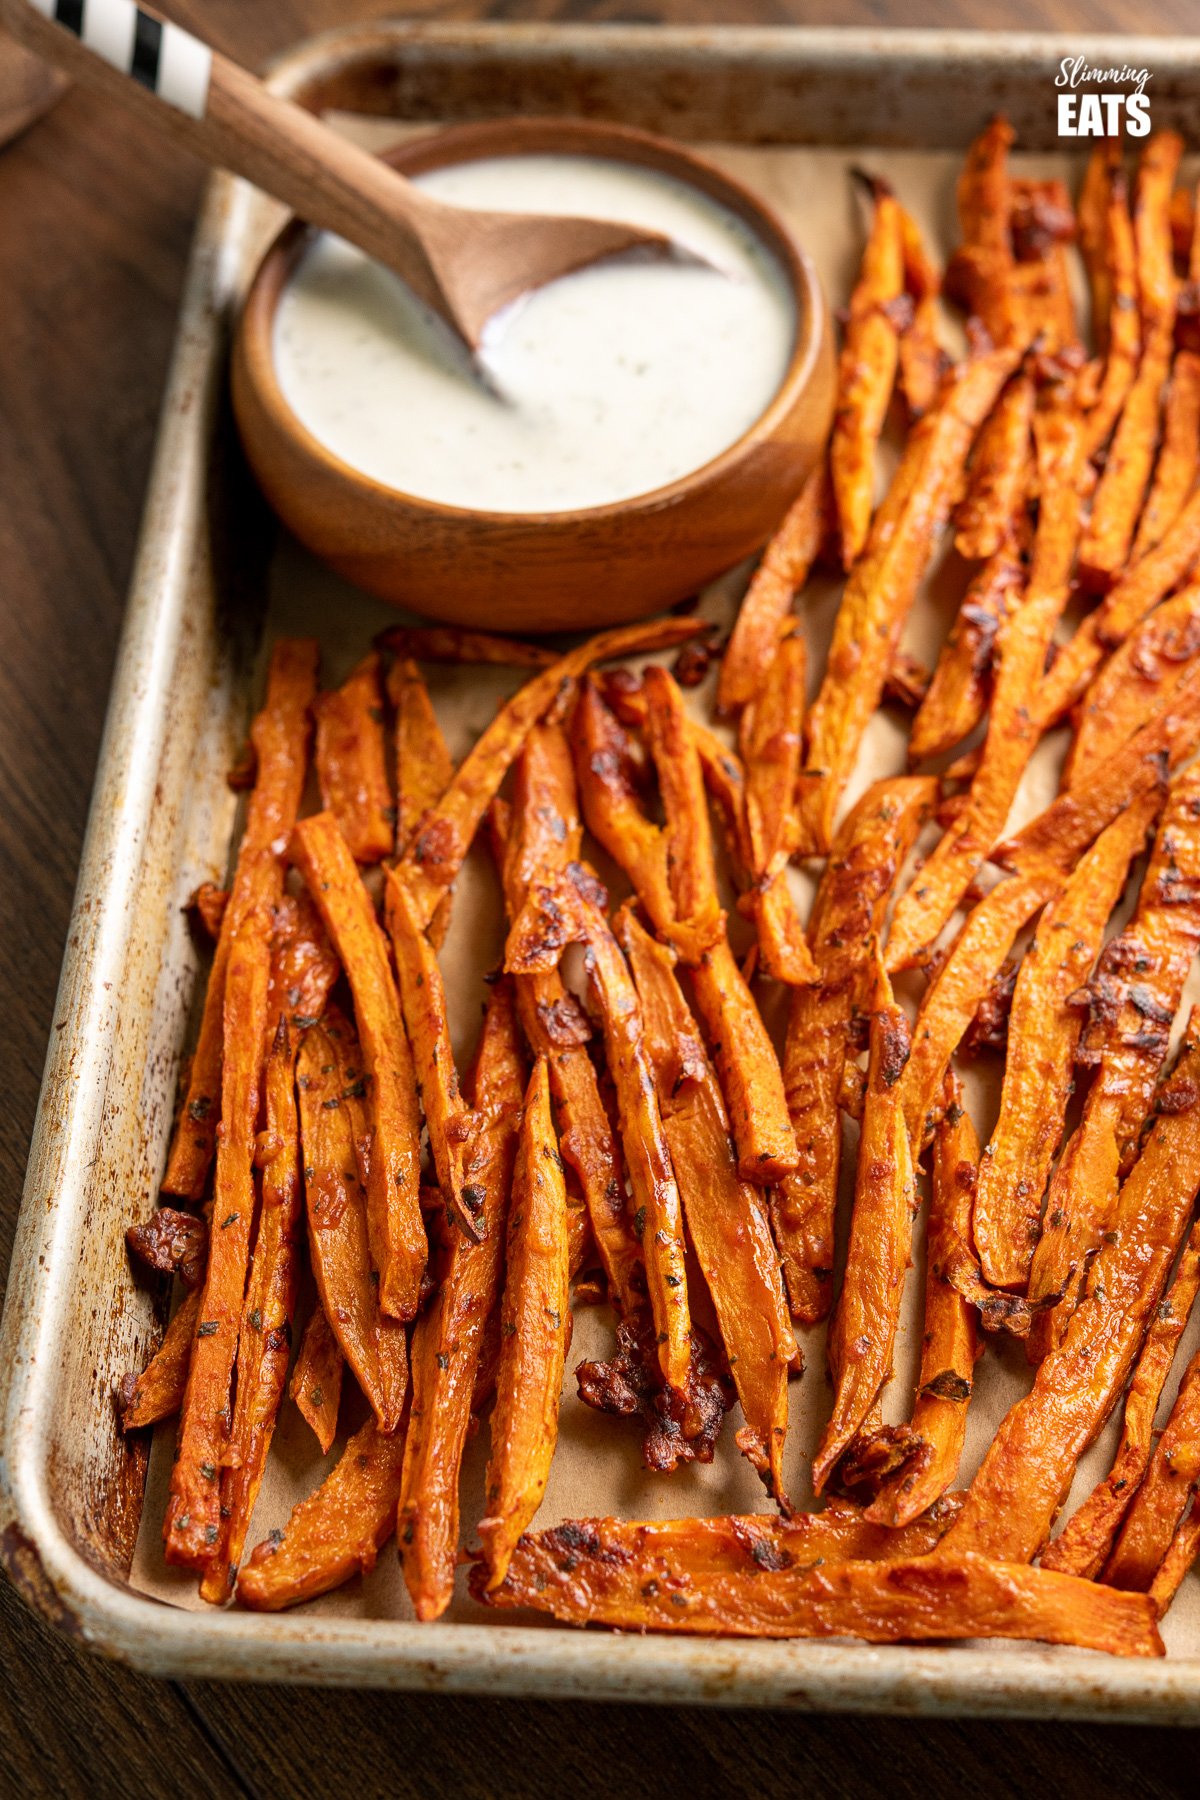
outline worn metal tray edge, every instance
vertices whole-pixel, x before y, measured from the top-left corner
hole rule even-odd
[[[44,1422],[55,1335],[85,1221],[70,1199],[69,1170],[89,1166],[102,1125],[91,1097],[103,1091],[113,1051],[110,1019],[129,941],[141,852],[155,804],[155,777],[168,720],[158,704],[187,627],[188,577],[204,489],[201,476],[215,413],[244,188],[219,177],[211,182],[197,228],[98,769],[0,1332],[0,1559],[17,1587],[51,1624],[88,1647],[153,1674],[594,1698],[925,1714],[1020,1715],[1194,1723],[1200,1716],[1200,1662],[1115,1662],[1086,1653],[1031,1648],[1003,1655],[971,1646],[948,1649],[640,1637],[492,1625],[427,1626],[320,1616],[186,1613],[139,1594],[100,1572],[73,1544],[57,1518]],[[763,48],[786,41],[791,56],[878,56],[891,42],[887,33],[735,31],[729,39]],[[356,39],[350,30],[304,44],[277,65],[275,81],[286,90]],[[546,40],[544,28],[397,28],[403,42]],[[561,46],[635,39],[637,31],[584,29],[557,34]],[[943,33],[896,33],[897,48],[935,55]],[[667,34],[676,49],[700,52],[720,34],[676,29]],[[981,59],[1012,50],[1012,39],[959,36]],[[1092,57],[1137,40],[1080,39],[1072,48]],[[1147,39],[1161,58],[1166,42]]]

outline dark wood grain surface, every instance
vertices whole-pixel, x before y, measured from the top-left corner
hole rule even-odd
[[[5,998],[0,1119],[0,1268],[7,1267],[98,742],[201,172],[84,93],[71,93],[49,117],[0,155],[0,990]],[[1154,1796],[1196,1793],[1197,1734],[1132,1728],[916,1722],[603,1708],[471,1699],[154,1683],[85,1656],[52,1634],[0,1583],[0,1794],[379,1795],[531,1796],[555,1790],[621,1795],[822,1794],[933,1800],[942,1795]],[[486,0],[478,6],[423,6],[428,16],[950,26],[1184,32],[1198,23],[1194,0],[1012,0],[840,0],[820,7],[784,0]],[[347,19],[394,13],[391,0],[176,0],[167,10],[252,66],[303,34]]]

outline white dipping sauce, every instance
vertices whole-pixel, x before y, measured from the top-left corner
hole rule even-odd
[[[488,159],[429,172],[418,183],[443,201],[488,209],[602,217],[656,228],[707,260],[709,268],[677,262],[610,260],[549,284],[518,301],[489,323],[481,358],[496,392],[490,392],[448,330],[389,272],[329,233],[314,240],[281,298],[274,327],[274,362],[285,400],[304,426],[340,459],[389,488],[449,505],[520,513],[587,508],[642,495],[697,469],[734,443],[766,409],[780,387],[792,352],[796,320],[789,286],[776,258],[737,215],[680,181],[628,163],[584,156],[532,154]]]

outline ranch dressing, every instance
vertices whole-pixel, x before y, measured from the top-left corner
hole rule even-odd
[[[661,230],[713,266],[613,259],[557,281],[523,298],[490,321],[480,357],[489,380],[482,381],[462,347],[394,275],[330,233],[317,236],[280,299],[274,327],[274,363],[285,400],[303,425],[340,459],[389,488],[452,506],[521,513],[594,507],[645,494],[697,469],[734,443],[763,413],[781,385],[793,347],[796,314],[787,281],[773,254],[737,215],[681,181],[634,165],[588,156],[527,154],[446,167],[416,177],[420,186],[446,202],[491,209],[612,218]]]

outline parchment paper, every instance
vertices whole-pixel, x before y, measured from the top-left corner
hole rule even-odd
[[[641,1469],[637,1425],[593,1413],[577,1399],[573,1370],[580,1360],[608,1353],[613,1343],[610,1312],[603,1306],[577,1308],[562,1403],[559,1440],[537,1528],[571,1517],[605,1514],[653,1518],[769,1510],[763,1487],[734,1446],[738,1409],[727,1419],[714,1464],[655,1478]],[[936,250],[944,256],[956,241],[954,189],[960,158],[942,153],[815,150],[700,146],[774,203],[809,249],[834,307],[847,297],[863,239],[862,203],[846,171],[856,165],[886,174]],[[320,637],[326,685],[341,679],[394,612],[344,584],[285,538],[272,564],[267,649],[274,636],[301,633]],[[502,906],[490,863],[476,851],[456,888],[453,924],[441,958],[460,1068],[471,1054],[484,996],[483,973],[497,963],[502,944]],[[291,1403],[285,1402],[246,1551],[286,1520],[293,1504],[316,1486],[341,1451],[341,1438],[327,1462]],[[794,1500],[809,1501],[808,1469],[831,1403],[822,1327],[800,1333],[807,1370],[792,1386],[786,1479]],[[433,669],[425,671],[452,753],[460,757],[519,679],[510,671]],[[161,1551],[161,1526],[175,1430],[173,1421],[157,1432],[132,1585],[182,1607],[199,1607],[193,1578],[166,1568]],[[1022,1346],[991,1339],[977,1369],[960,1484],[969,1480],[1005,1411],[1030,1385]],[[892,1380],[883,1393],[885,1419],[892,1423],[909,1417],[920,1350],[924,1259],[924,1214],[918,1220]],[[954,614],[966,580],[966,567],[949,551],[938,562],[911,618],[904,645],[930,664]],[[309,1605],[324,1613],[366,1617],[413,1617],[392,1545],[372,1573]],[[848,806],[873,779],[904,769],[908,719],[890,706],[873,719],[845,802]],[[1059,732],[1041,746],[1022,784],[1009,824],[1013,829],[1040,810],[1054,794],[1065,738]],[[811,584],[804,601],[813,692],[820,677],[841,585],[822,577]],[[1164,1626],[1170,1650],[1200,1654],[1200,1579],[1189,1575]],[[470,1543],[481,1508],[488,1444],[486,1425],[467,1449],[462,1478],[463,1542]],[[1119,1404],[1096,1445],[1082,1461],[1063,1520],[1108,1471],[1122,1422]],[[1000,1064],[992,1057],[967,1068],[968,1101],[984,1142],[994,1119]],[[727,630],[749,574],[749,564],[722,579],[701,598],[702,612]],[[1081,159],[1016,156],[1016,172],[1079,179]],[[430,1631],[452,1629],[457,1618],[505,1624],[468,1599],[462,1574],[450,1613]],[[1165,1419],[1182,1371],[1200,1339],[1200,1319],[1193,1319],[1178,1352],[1158,1418]],[[839,1249],[840,1271],[851,1195],[856,1128],[848,1122]],[[354,136],[373,145],[407,134],[391,126],[355,122]],[[711,718],[711,680],[689,697],[701,717]],[[914,1005],[922,988],[919,978],[905,977],[900,992]],[[948,349],[962,343],[948,314],[943,324]],[[1119,928],[1137,892],[1135,880],[1111,929]],[[807,905],[812,882],[794,872],[798,893]],[[1184,1003],[1200,998],[1200,978],[1193,974]],[[1081,317],[1087,317],[1084,284],[1076,267]]]

